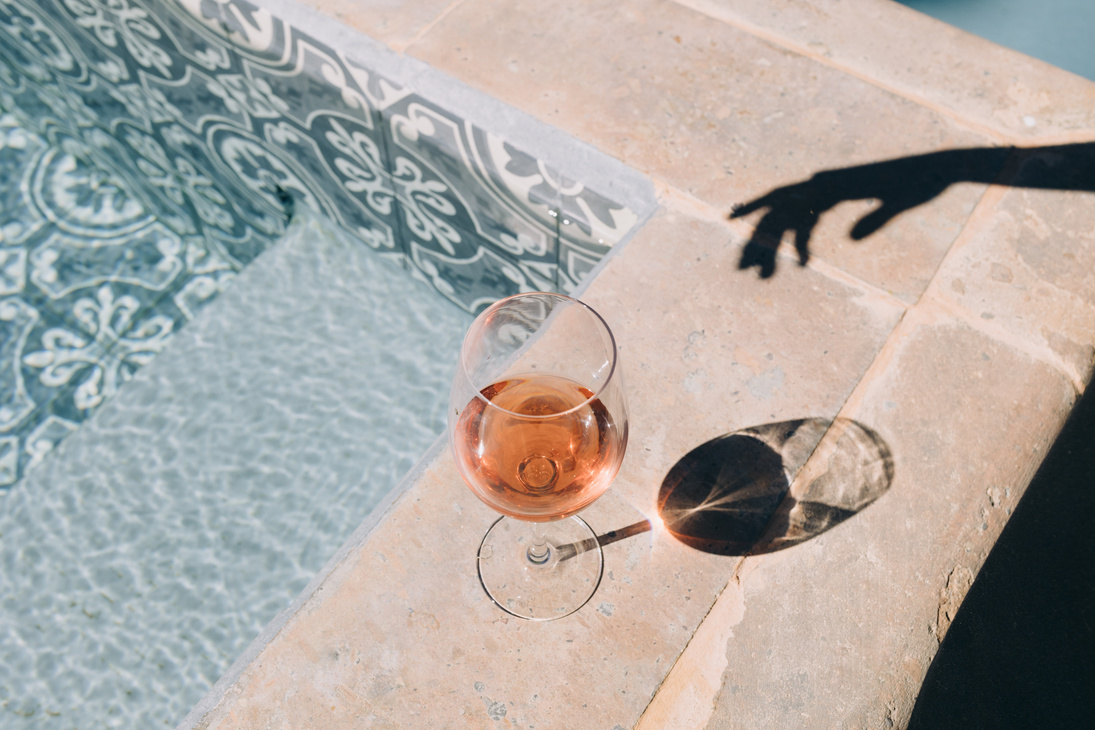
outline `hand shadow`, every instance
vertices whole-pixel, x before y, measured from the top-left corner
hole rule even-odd
[[[943,151],[817,173],[808,180],[774,189],[756,199],[734,207],[728,218],[741,218],[759,210],[765,210],[741,256],[738,269],[757,268],[762,279],[771,277],[776,270],[776,252],[785,235],[793,238],[801,266],[809,261],[809,241],[821,215],[845,200],[878,200],[878,206],[855,223],[849,234],[853,240],[861,240],[876,232],[897,215],[930,201],[952,184],[970,182],[1043,189],[1095,191],[1095,142],[1032,148],[970,148]]]
[[[850,419],[829,420],[813,418],[764,425],[735,432],[706,442],[684,456],[666,475],[659,493],[658,510],[667,532],[694,549],[721,555],[753,555],[776,551],[805,541],[828,530],[861,511],[889,489],[895,470],[889,448],[876,432]],[[813,454],[820,456],[804,469]]]

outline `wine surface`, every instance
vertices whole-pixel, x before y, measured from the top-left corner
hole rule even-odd
[[[522,520],[544,521],[571,516],[603,494],[619,469],[627,440],[626,421],[621,432],[610,412],[589,389],[562,377],[537,374],[510,378],[482,389],[482,398],[474,398],[460,415],[452,437],[456,460],[466,482],[478,497],[499,512]]]

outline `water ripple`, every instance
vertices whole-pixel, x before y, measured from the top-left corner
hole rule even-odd
[[[471,318],[361,245],[330,235],[322,221],[296,223],[284,240],[249,266],[234,285],[174,339],[169,348],[8,494],[0,514],[0,727],[173,727],[274,615],[283,609],[444,428],[444,405],[459,342]]]

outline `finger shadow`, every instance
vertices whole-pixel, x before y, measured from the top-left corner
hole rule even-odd
[[[776,271],[778,249],[786,238],[793,237],[800,265],[807,263],[810,257],[810,244],[820,217],[844,201],[875,201],[877,206],[854,223],[847,234],[852,241],[861,241],[879,231],[895,218],[929,202],[956,183],[978,183],[1020,188],[1067,191],[1095,191],[1095,142],[1083,142],[1030,148],[987,147],[944,150],[843,168],[818,171],[808,179],[776,188],[748,202],[733,206],[728,218],[737,219],[764,210],[740,256],[739,269],[756,268],[761,278],[770,278]]]
[[[667,532],[696,550],[726,556],[755,555],[781,550],[813,538],[849,519],[884,494],[892,484],[895,468],[889,447],[875,431],[853,420],[810,418],[762,425],[727,434],[706,442],[685,455],[668,473],[659,490],[658,511]]]

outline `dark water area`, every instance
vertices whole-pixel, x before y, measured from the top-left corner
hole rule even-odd
[[[1095,394],[1090,389],[1077,406],[994,547],[949,630],[926,677],[909,726],[911,730],[1046,728],[1095,727],[1095,531],[1090,523],[1095,513]]]

